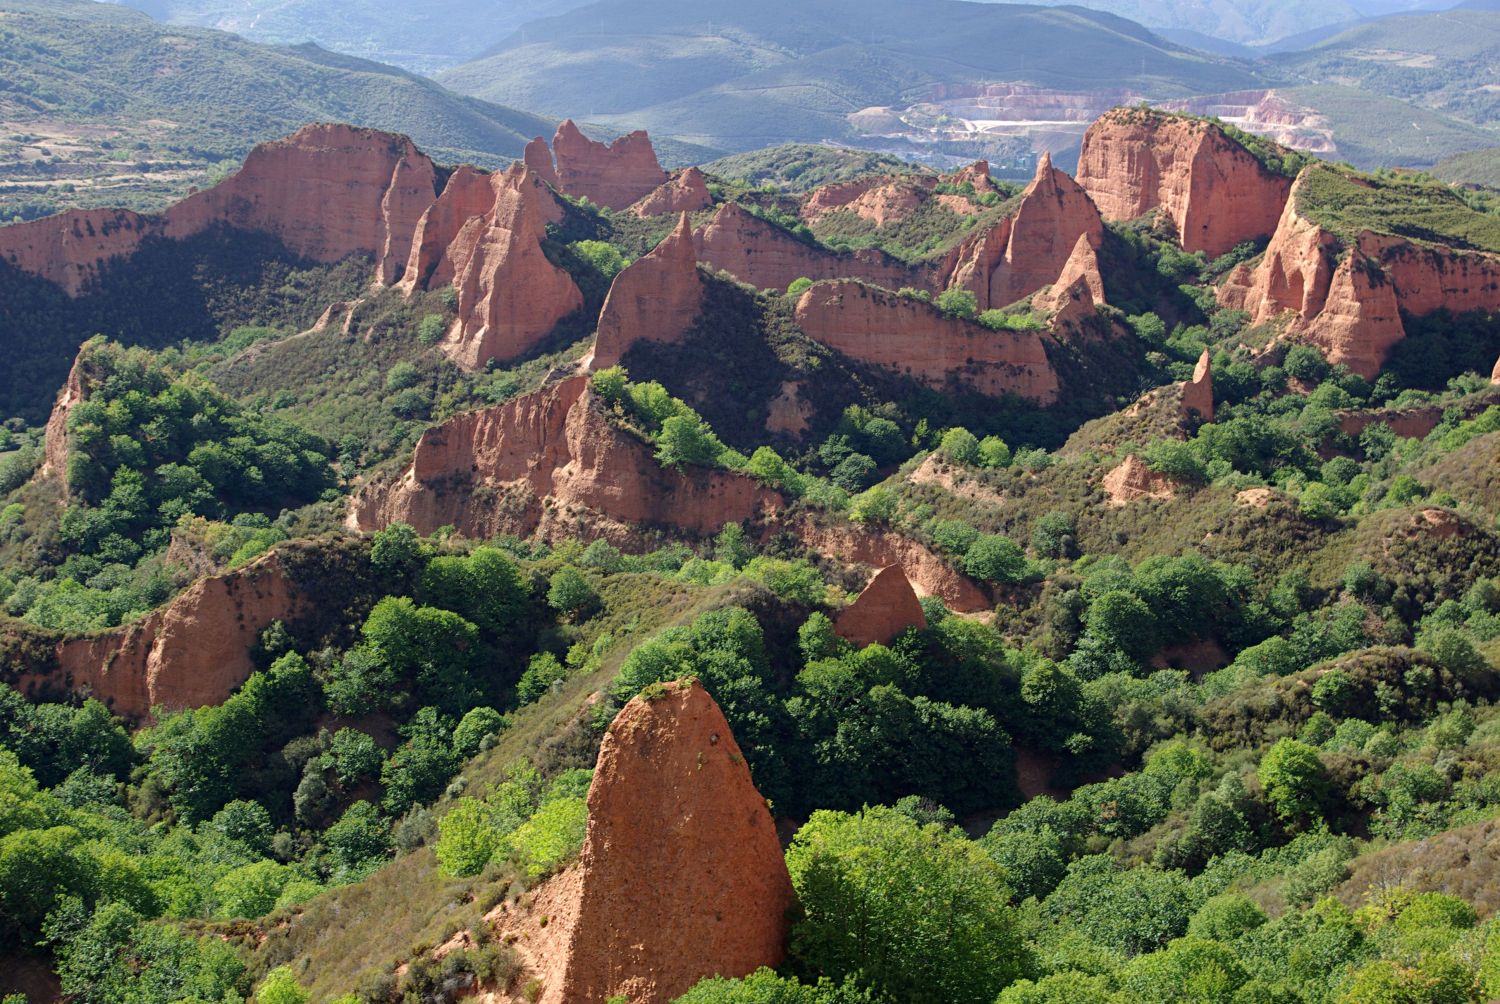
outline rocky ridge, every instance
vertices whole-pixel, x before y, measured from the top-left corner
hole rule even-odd
[[[691,223],[685,210],[677,228],[650,252],[620,272],[614,279],[599,318],[595,345],[588,364],[590,369],[601,369],[616,365],[634,343],[643,340],[665,343],[677,342],[687,333],[699,313],[703,298],[703,286],[696,262]]]

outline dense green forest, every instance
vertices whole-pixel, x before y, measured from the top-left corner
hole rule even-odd
[[[653,527],[636,554],[594,536],[479,540],[397,524],[362,536],[343,524],[349,493],[408,464],[416,438],[438,420],[516,398],[570,369],[592,332],[575,317],[516,363],[465,374],[434,345],[456,310],[453,293],[370,293],[347,327],[306,331],[309,315],[358,281],[364,261],[315,268],[249,244],[231,267],[157,278],[183,295],[116,311],[105,337],[83,340],[103,301],[79,298],[45,344],[45,394],[14,380],[0,455],[0,965],[76,1002],[442,1002],[511,980],[522,961],[481,919],[575,859],[587,829],[586,795],[602,735],[624,703],[663,682],[697,677],[722,708],[761,794],[794,830],[785,858],[800,905],[783,967],[699,984],[689,1004],[1127,1004],[1460,1004],[1500,997],[1500,890],[1488,869],[1500,807],[1500,503],[1490,479],[1500,446],[1500,393],[1490,383],[1500,332],[1488,315],[1414,317],[1380,377],[1368,381],[1216,304],[1206,286],[1261,249],[1248,244],[1215,261],[1181,251],[1148,221],[1111,226],[1103,243],[1110,340],[1048,349],[1072,394],[1051,408],[942,392],[841,359],[796,330],[787,295],[705,275],[706,314],[680,344],[638,350],[591,379],[603,419],[675,472],[741,471],[784,497],[788,517],[909,537],[989,592],[994,609],[976,617],[924,596],[926,626],[856,649],[833,626],[868,574],[776,528],[731,522],[704,536]],[[223,703],[126,720],[51,674],[58,640],[138,623],[198,577],[252,567],[270,555],[320,602],[257,633],[253,674]],[[545,246],[597,307],[614,273],[650,248],[667,226],[573,202]],[[874,245],[927,261],[1003,207],[992,199],[969,216],[931,214],[906,228],[800,227],[792,236],[833,253]],[[1489,206],[1414,180],[1381,181],[1381,218],[1488,248]],[[748,403],[789,374],[810,380],[819,404],[803,441],[771,437]],[[40,479],[44,403],[68,371],[56,362],[80,344],[81,403],[70,409],[64,470]],[[767,161],[713,190],[794,227],[785,165]],[[1164,480],[1160,497],[1114,505],[1100,482],[1130,454]],[[1214,379],[1214,420],[1181,415],[1167,396],[1207,350]],[[210,258],[222,234],[105,277],[108,284]],[[972,298],[944,294],[935,307],[1001,329],[1039,323],[1027,311],[977,313]],[[1351,433],[1349,415],[1431,412],[1432,432],[1404,439],[1376,420]],[[4,287],[42,326],[45,292],[18,282]],[[1347,209],[1332,171],[1320,211]],[[473,943],[434,953],[463,929]]]

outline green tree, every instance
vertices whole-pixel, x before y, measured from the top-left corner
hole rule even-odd
[[[310,996],[298,983],[290,965],[282,965],[270,971],[257,989],[254,996],[254,1004],[306,1004]]]
[[[935,303],[938,309],[948,316],[972,321],[978,314],[978,303],[976,295],[972,291],[955,288],[944,292],[936,298]]]
[[[953,462],[968,466],[976,466],[980,461],[981,457],[978,439],[966,429],[958,426],[945,431],[941,440],[940,451]]]
[[[800,829],[787,853],[788,868],[805,915],[793,928],[792,953],[804,966],[838,980],[850,977],[897,1002],[947,1001],[956,1004],[990,1004],[1005,986],[1029,972],[1030,961],[1007,903],[1009,896],[1000,868],[972,842],[937,825],[922,827],[894,809],[874,807],[855,814],[819,811]]]
[[[1150,654],[1157,646],[1156,618],[1142,600],[1133,593],[1122,590],[1110,590],[1101,594],[1090,603],[1085,618],[1088,632],[1106,645],[1125,653],[1133,658],[1140,659]]]
[[[549,579],[548,602],[553,609],[566,616],[578,619],[595,610],[601,604],[598,594],[580,572],[571,566],[563,566]]]
[[[1260,762],[1258,776],[1271,806],[1282,819],[1291,824],[1299,824],[1312,818],[1322,806],[1327,795],[1328,785],[1327,771],[1313,748],[1293,739],[1283,738],[1273,745]]]
[[[577,854],[581,848],[586,834],[588,818],[586,800],[581,797],[565,797],[545,802],[534,815],[511,834],[509,842],[513,853],[530,878],[540,877]]]
[[[261,917],[273,909],[284,888],[296,876],[290,867],[268,860],[261,860],[235,868],[218,879],[213,885],[213,893],[218,905],[215,915],[222,919],[246,918],[251,919]]]
[[[456,754],[463,758],[471,757],[478,753],[484,740],[497,735],[507,724],[506,717],[493,708],[481,706],[472,709],[466,713],[454,730],[452,740],[453,747]]]
[[[656,437],[656,458],[662,465],[680,469],[686,466],[712,466],[717,463],[725,448],[705,422],[695,414],[671,416],[663,421],[661,429]]]
[[[338,865],[347,871],[356,871],[368,862],[385,856],[390,846],[389,826],[372,804],[362,799],[352,803],[337,821],[324,832],[323,840]]]
[[[997,583],[1014,584],[1023,581],[1028,573],[1028,563],[1020,546],[1006,536],[999,534],[988,534],[978,537],[969,548],[964,560],[965,571],[974,578]]]
[[[459,798],[454,807],[438,821],[439,838],[436,847],[436,854],[441,870],[447,875],[460,877],[477,875],[505,843],[505,831],[501,828],[499,815],[494,808],[481,800],[470,797]]]
[[[1011,450],[1007,443],[998,436],[990,435],[980,440],[979,445],[980,463],[987,468],[1004,468],[1010,465],[1012,458]]]

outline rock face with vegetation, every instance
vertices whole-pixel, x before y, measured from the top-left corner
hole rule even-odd
[[[1084,135],[1077,178],[1107,220],[1126,222],[1158,209],[1169,220],[1183,248],[1217,257],[1241,243],[1273,233],[1292,184],[1292,175],[1268,168],[1258,157],[1214,122],[1135,108],[1114,110],[1097,120]],[[1279,159],[1291,152],[1278,147],[1270,151]]]
[[[341,125],[308,125],[285,139],[262,144],[252,150],[240,170],[214,187],[187,197],[157,217],[112,210],[74,211],[0,229],[0,257],[22,270],[56,283],[73,295],[81,291],[106,262],[132,255],[148,235],[182,240],[218,224],[273,235],[299,256],[322,262],[332,262],[360,252],[376,258],[378,282],[394,282],[405,269],[416,223],[436,197],[437,178],[432,162],[404,136]]]
[[[707,976],[737,977],[782,962],[794,896],[773,820],[721,710],[699,682],[669,683],[629,701],[604,735],[588,796],[588,830],[575,874],[559,876],[572,887],[549,924],[561,924],[562,957],[541,960],[543,1004],[623,999],[632,1004],[668,1004]]]
[[[698,212],[712,207],[713,199],[702,171],[695,167],[689,167],[676,174],[651,193],[631,207],[631,212],[642,218],[669,214]]]
[[[542,247],[548,223],[559,221],[562,213],[552,193],[534,172],[520,164],[490,178],[495,200],[483,216],[468,218],[444,255],[451,260],[458,315],[443,341],[444,350],[461,368],[480,369],[492,360],[505,361],[521,355],[550,333],[561,319],[583,306],[583,296],[569,274],[548,259]]]
[[[65,640],[57,645],[55,673],[19,678],[19,689],[62,687],[81,697],[92,696],[107,705],[115,714],[136,720],[148,718],[156,708],[174,710],[220,704],[242,684],[256,668],[251,654],[261,632],[274,621],[291,619],[319,600],[301,593],[287,575],[279,556],[274,552],[234,571],[201,579],[166,606],[125,627]]]
[[[924,629],[927,623],[922,607],[902,568],[896,564],[879,570],[854,601],[840,613],[834,623],[834,633],[855,645],[888,644],[906,629]]]
[[[473,250],[457,243],[460,234],[471,219],[484,216],[495,206],[497,194],[494,184],[496,178],[465,164],[452,172],[438,197],[424,212],[417,222],[412,239],[409,259],[400,281],[401,288],[409,293],[422,289],[437,289],[454,282],[456,260],[468,260]]]
[[[994,331],[971,321],[949,317],[927,302],[849,280],[817,283],[801,295],[796,306],[796,321],[811,338],[854,359],[905,373],[932,387],[941,388],[953,381],[988,395],[1011,393],[1041,403],[1052,402],[1058,393],[1058,381],[1037,331]]]
[[[552,141],[552,148],[558,189],[569,196],[588,199],[601,206],[612,209],[624,209],[650,195],[668,180],[657,159],[649,137],[644,131],[632,132],[606,144],[591,140],[569,119],[560,125]]]
[[[1221,303],[1248,311],[1254,324],[1283,319],[1284,336],[1317,344],[1332,362],[1342,364],[1364,377],[1374,379],[1393,348],[1407,336],[1403,315],[1419,318],[1441,309],[1456,313],[1500,308],[1500,255],[1458,230],[1477,215],[1444,188],[1413,194],[1441,200],[1433,213],[1441,213],[1421,240],[1370,230],[1412,196],[1395,182],[1385,183],[1345,174],[1333,167],[1311,166],[1298,177],[1266,253],[1257,265],[1238,265],[1220,290]]]
[[[920,272],[875,249],[862,249],[846,254],[837,254],[801,240],[777,226],[747,211],[737,203],[725,202],[706,225],[694,233],[698,260],[757,288],[784,289],[799,278],[822,279],[853,278],[895,289],[905,286],[929,287],[932,283]]]
[[[1079,237],[1060,274],[1046,295],[1038,298],[1039,305],[1054,313],[1054,326],[1093,315],[1096,306],[1105,303],[1105,290],[1097,254],[1088,233],[1082,233]]]
[[[590,534],[629,543],[641,525],[661,525],[700,535],[715,532],[726,523],[751,519],[780,505],[780,498],[744,475],[703,469],[683,471],[662,467],[646,446],[611,424],[586,376],[575,377],[494,408],[464,414],[426,431],[417,444],[411,465],[398,480],[369,485],[353,502],[349,522],[360,530],[373,530],[402,521],[426,533],[450,524],[466,535],[482,539],[505,533],[561,539],[587,527]]]
[[[962,288],[975,293],[980,311],[1007,306],[1053,283],[1067,265],[1081,236],[1094,248],[1102,241],[1103,227],[1098,211],[1087,194],[1073,179],[1053,166],[1049,154],[1042,157],[1035,176],[1014,212],[982,232],[968,238],[959,249],[956,264],[947,282],[948,288]]]
[[[703,299],[703,286],[697,268],[691,223],[685,210],[677,227],[650,252],[620,272],[614,279],[600,315],[591,366],[595,370],[615,366],[637,340],[671,344],[681,339],[698,316]]]

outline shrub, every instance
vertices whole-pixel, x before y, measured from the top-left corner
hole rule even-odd
[[[529,877],[536,878],[549,872],[557,866],[577,854],[583,843],[587,827],[587,801],[579,796],[555,799],[542,805],[530,819],[515,830],[510,839],[512,852]]]

